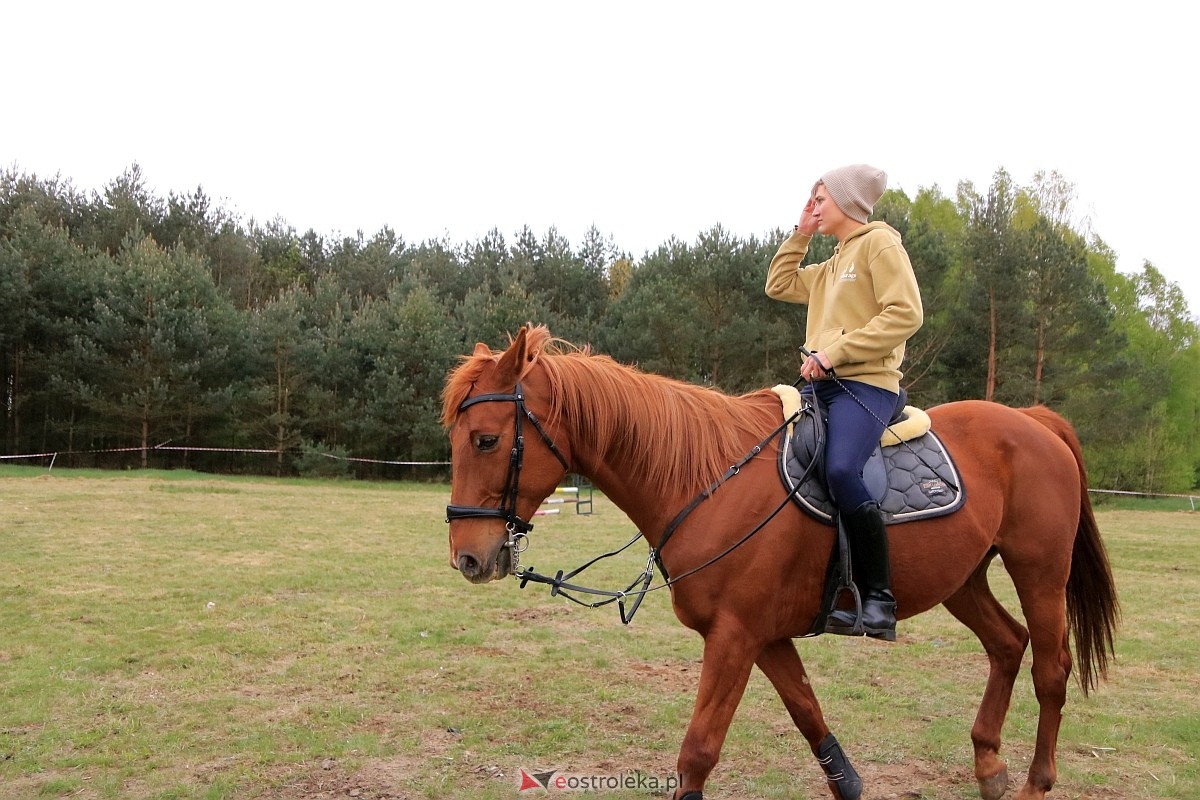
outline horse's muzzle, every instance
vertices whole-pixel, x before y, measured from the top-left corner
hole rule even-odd
[[[511,552],[508,546],[503,545],[498,548],[498,552],[487,558],[480,557],[469,551],[460,551],[455,565],[459,572],[469,581],[476,584],[484,583],[504,578],[510,574],[512,565]]]

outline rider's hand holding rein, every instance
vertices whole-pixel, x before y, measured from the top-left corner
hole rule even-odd
[[[826,356],[819,352],[816,352],[806,357],[801,367],[801,376],[807,381],[819,380],[825,378],[832,369],[832,366]]]

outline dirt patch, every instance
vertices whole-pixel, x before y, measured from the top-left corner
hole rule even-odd
[[[562,605],[548,605],[544,606],[536,606],[524,607],[502,613],[503,618],[517,622],[526,623],[540,623],[552,620],[571,617],[572,610]]]
[[[408,759],[372,760],[351,773],[336,763],[324,762],[297,776],[280,787],[277,796],[282,800],[303,800],[359,798],[363,800],[409,800],[413,795],[397,789],[411,779],[415,765]]]
[[[628,670],[636,674],[667,691],[674,692],[694,693],[699,683],[699,679],[702,663],[698,660],[693,662],[685,661],[637,662],[628,664]]]
[[[364,800],[408,800],[424,795],[415,785],[417,776],[428,773],[430,764],[436,764],[446,769],[454,768],[454,760],[448,754],[462,736],[458,731],[427,728],[420,736],[419,755],[403,755],[357,760],[351,766],[332,759],[303,765],[280,777],[270,795],[277,800],[309,800],[357,798]]]

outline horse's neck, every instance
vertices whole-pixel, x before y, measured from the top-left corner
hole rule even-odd
[[[778,397],[769,390],[733,401],[742,413],[704,419],[685,417],[671,425],[662,426],[639,419],[634,423],[630,393],[611,390],[614,394],[606,399],[611,407],[619,408],[628,418],[600,436],[588,420],[577,418],[577,430],[572,433],[574,467],[630,518],[655,547],[662,532],[677,515],[720,477],[726,468],[748,454],[781,420],[781,407]],[[677,458],[718,438],[720,433],[727,442],[719,461],[685,470],[664,470],[653,458]],[[679,398],[664,392],[663,398],[652,398],[650,402],[678,403]],[[670,472],[678,474],[673,480],[661,476]],[[642,397],[637,408],[645,407],[647,398]],[[634,463],[629,454],[644,456]],[[727,435],[732,428],[737,430],[736,437]]]
[[[604,463],[585,465],[581,463],[578,468],[604,497],[622,511],[644,536],[652,547],[657,547],[660,535],[680,509],[692,499],[664,487],[653,487],[640,480],[631,480],[628,476]]]

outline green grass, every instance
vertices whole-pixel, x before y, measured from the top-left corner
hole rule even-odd
[[[320,798],[513,798],[520,767],[582,775],[670,775],[692,708],[702,643],[675,620],[666,591],[649,595],[632,626],[622,626],[613,607],[589,611],[513,581],[472,587],[449,567],[444,518],[446,486],[218,477],[184,472],[83,472],[2,466],[0,484],[0,798],[29,798]],[[1200,795],[1200,663],[1195,626],[1200,617],[1200,515],[1131,508],[1123,502],[1099,513],[1118,580],[1125,615],[1109,680],[1088,700],[1072,685],[1059,746],[1059,783],[1052,798],[1193,798]],[[986,658],[968,632],[940,610],[903,623],[898,646],[826,636],[798,643],[828,720],[868,783],[868,797],[973,798],[969,731],[986,675]],[[818,768],[764,677],[754,673],[706,795],[715,799],[828,797]],[[571,567],[626,540],[634,531],[623,515],[598,495],[594,514],[539,518],[526,561],[545,571]],[[1019,681],[1005,729],[1005,752],[1014,781],[1022,778],[1032,752],[1037,707],[1026,671]],[[644,565],[645,551],[638,549],[588,572],[586,583],[614,588],[628,583]],[[625,800],[657,796],[631,788],[587,795]],[[1011,588],[996,564],[997,594],[1015,609]]]

